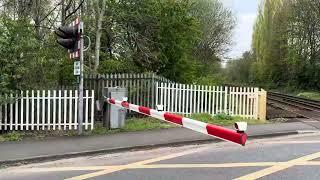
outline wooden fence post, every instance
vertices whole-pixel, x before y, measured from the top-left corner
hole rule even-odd
[[[254,119],[258,119],[259,107],[259,89],[258,88],[254,88],[254,94],[255,98],[254,103]]]
[[[258,106],[259,106],[258,111],[258,119],[262,120],[266,120],[266,113],[267,97],[267,92],[265,90],[261,89],[260,93],[259,91]]]

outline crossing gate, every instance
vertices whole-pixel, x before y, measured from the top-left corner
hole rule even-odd
[[[159,111],[142,106],[131,104],[125,101],[120,101],[113,98],[107,98],[106,102],[110,104],[125,108],[136,112],[156,118],[177,125],[211,136],[224,140],[239,144],[244,146],[246,142],[247,138],[246,132],[242,131],[236,131],[232,130],[222,127],[198,121],[173,114],[167,112]],[[238,124],[244,125],[245,123],[245,130],[246,128],[246,123],[242,122]],[[236,126],[239,130],[239,128],[237,123]]]
[[[195,113],[206,113],[214,115],[220,114],[222,113],[234,116],[238,116],[250,119],[266,119],[266,92],[262,89],[250,87],[233,87],[213,86],[195,85],[191,85],[172,83],[156,83],[156,87],[157,91],[156,96],[156,105],[163,105],[165,111],[182,115],[189,116]]]

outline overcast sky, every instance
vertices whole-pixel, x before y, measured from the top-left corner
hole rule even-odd
[[[251,43],[253,30],[253,26],[257,15],[258,7],[260,0],[221,0],[226,7],[231,9],[234,13],[236,17],[236,27],[234,31],[233,38],[234,45],[232,46],[231,50],[227,55],[227,57],[234,58],[239,57],[246,51],[251,49]]]

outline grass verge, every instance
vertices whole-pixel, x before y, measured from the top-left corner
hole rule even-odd
[[[297,96],[300,97],[306,98],[308,99],[319,100],[320,102],[320,92],[300,92],[302,93],[298,93]]]
[[[195,119],[204,122],[216,125],[225,126],[234,125],[235,122],[243,121],[248,123],[249,124],[265,124],[270,122],[266,121],[265,121],[253,119],[245,119],[240,117],[227,115],[225,114],[219,114],[215,116],[213,116],[209,114],[195,114],[190,117],[193,119]]]
[[[24,134],[20,132],[16,131],[14,131],[1,135],[0,136],[0,142],[9,141],[20,141],[24,138],[23,137]]]
[[[300,97],[308,99],[317,100],[319,100],[320,102],[320,92],[318,91],[303,90],[299,89],[291,88],[284,88],[280,89],[272,89],[271,91],[287,94]]]
[[[118,129],[110,130],[104,127],[103,127],[102,123],[96,123],[95,128],[91,131],[84,131],[83,136],[99,135],[104,135],[125,132],[143,131],[148,130],[161,129],[165,129],[169,128],[176,127],[175,125],[168,123],[162,121],[154,118],[148,117],[143,118],[131,118],[126,120],[126,124],[122,129]],[[0,135],[0,142],[9,141],[20,141],[23,139],[44,139],[52,137],[75,136],[77,136],[77,130],[70,130],[66,131],[60,130],[56,130],[54,131],[27,131],[23,132],[19,131],[13,131],[6,134]],[[214,116],[207,114],[195,114],[190,117],[193,119],[208,123],[222,126],[226,126],[233,125],[235,122],[242,121],[248,122],[248,124],[264,124],[269,122],[264,121],[249,119],[244,119],[240,117],[233,117],[225,114],[221,114]]]
[[[125,125],[122,129],[118,129],[110,130],[104,127],[103,127],[102,123],[97,123],[95,124],[95,128],[91,131],[87,131],[83,134],[88,135],[99,135],[112,134],[122,132],[129,132],[140,131],[158,129],[165,129],[169,128],[176,127],[175,125],[171,124],[158,120],[154,118],[147,117],[145,118],[133,118],[127,119]]]

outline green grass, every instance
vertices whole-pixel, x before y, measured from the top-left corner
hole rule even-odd
[[[306,99],[320,100],[320,92],[300,92],[302,93],[298,93],[297,96],[299,97],[308,98]]]
[[[22,132],[14,131],[7,133],[0,136],[0,142],[9,141],[21,141],[23,139],[23,135],[24,135]]]
[[[97,135],[101,135],[111,133],[108,131],[112,131],[107,129],[108,128],[103,127],[103,124],[101,123],[95,123],[94,127],[95,128],[91,131],[84,132],[87,134],[85,135],[90,135],[92,134]]]
[[[0,143],[6,141],[6,139],[2,136],[0,134]]]
[[[293,88],[290,88],[286,87],[288,88],[276,89],[269,90],[271,91],[287,94],[300,97],[310,99],[316,100],[320,100],[320,93],[319,91],[305,90]]]
[[[263,121],[254,119],[246,119],[239,117],[234,117],[229,115],[223,114],[219,114],[215,116],[213,116],[209,114],[194,114],[190,117],[193,119],[208,123],[216,125],[225,126],[234,125],[235,122],[243,121],[248,123],[249,124],[264,124],[268,123],[267,121]]]
[[[104,127],[103,127],[102,123],[97,123],[95,124],[95,128],[91,131],[89,131],[85,132],[85,135],[99,135],[112,134],[122,132],[127,132],[140,131],[158,129],[165,129],[175,127],[177,127],[173,125],[153,118],[148,117],[144,118],[133,118],[127,119],[124,127],[120,129],[118,129],[110,130]]]
[[[11,141],[20,141],[26,138],[37,139],[43,139],[49,137],[69,136],[73,136],[77,135],[77,131],[65,131],[61,130],[49,131],[41,130],[39,131],[14,131],[0,135],[0,142]]]
[[[177,127],[175,125],[167,123],[157,119],[148,117],[149,118],[136,118],[128,119],[124,128],[122,129],[125,131],[138,131],[156,129],[165,129],[173,127]]]
[[[141,131],[159,129],[164,129],[178,127],[174,125],[154,118],[148,117],[143,118],[131,118],[126,120],[126,124],[122,129],[118,129],[110,130],[104,127],[103,127],[102,123],[96,123],[95,128],[91,131],[84,131],[83,136],[100,135],[104,135],[125,132]],[[44,139],[50,137],[56,137],[77,136],[77,130],[62,131],[64,130],[56,130],[54,131],[28,131],[24,132],[14,131],[0,136],[0,142],[9,141],[20,141],[25,138],[38,139]],[[240,117],[232,117],[228,115],[224,114],[220,114],[215,116],[208,114],[195,114],[190,117],[193,119],[212,124],[224,126],[233,125],[234,122],[243,121],[248,122],[248,124],[259,124],[268,123],[268,122],[257,120],[248,119],[244,119]]]

